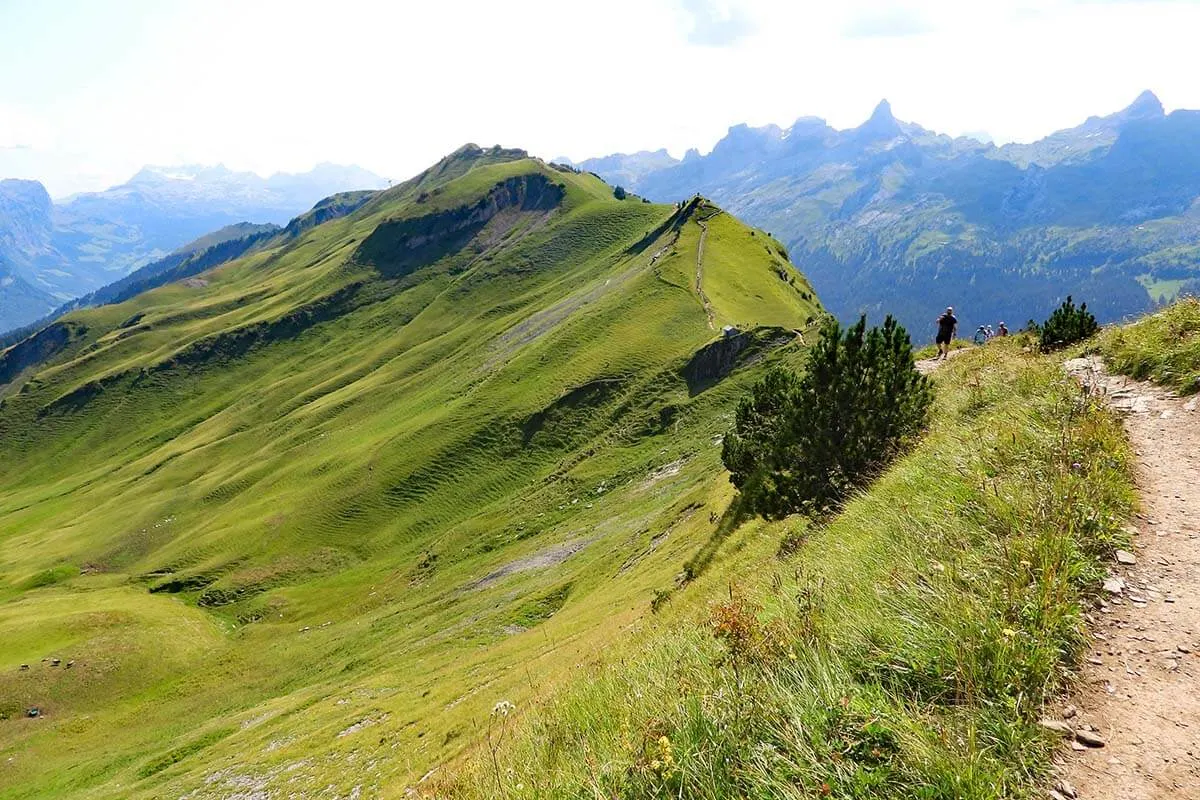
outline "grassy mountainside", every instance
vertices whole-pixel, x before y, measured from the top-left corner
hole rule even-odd
[[[1106,329],[1100,336],[1098,347],[1112,369],[1139,379],[1150,379],[1173,388],[1184,394],[1200,392],[1200,297],[1185,297],[1156,313],[1145,317],[1129,325]]]
[[[964,353],[934,373],[939,396],[929,437],[826,525],[812,525],[797,517],[775,523],[751,522],[736,534],[745,547],[706,577],[676,620],[647,622],[636,645],[614,657],[596,657],[581,667],[581,677],[553,698],[491,719],[488,747],[459,775],[432,778],[424,796],[446,798],[610,797],[632,798],[1022,798],[1043,797],[1058,736],[1039,727],[1044,705],[1072,683],[1075,668],[1087,649],[1087,613],[1133,505],[1132,456],[1118,421],[1095,400],[1084,398],[1056,360],[1023,353],[1016,338]]]
[[[240,791],[391,797],[472,742],[496,699],[538,695],[646,612],[654,594],[674,591],[685,560],[701,573],[728,533],[719,523],[729,496],[715,443],[738,396],[765,364],[802,357],[804,341],[793,333],[822,312],[805,279],[789,267],[777,244],[697,198],[679,208],[613,198],[612,188],[589,175],[549,167],[516,151],[465,147],[411,181],[379,194],[349,215],[309,227],[210,271],[115,304],[75,311],[0,357],[0,759],[0,797],[224,797]],[[744,331],[723,339],[725,323]]]

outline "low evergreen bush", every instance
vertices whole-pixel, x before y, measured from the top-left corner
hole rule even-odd
[[[1040,328],[1040,347],[1043,352],[1047,352],[1065,347],[1076,342],[1089,338],[1100,330],[1094,315],[1087,310],[1087,303],[1082,303],[1078,308],[1074,305],[1072,297],[1068,296],[1061,306],[1055,310]]]
[[[930,382],[915,369],[911,340],[904,328],[889,316],[882,326],[867,330],[865,316],[843,332],[836,321],[827,322],[811,352],[807,370],[801,377],[786,369],[772,369],[737,407],[734,426],[725,437],[721,456],[733,483],[742,493],[744,510],[772,518],[803,510],[820,511],[840,505],[852,490],[870,482],[892,458],[907,447],[926,424],[932,397]]]

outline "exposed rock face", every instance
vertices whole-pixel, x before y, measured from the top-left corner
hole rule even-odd
[[[49,359],[62,350],[72,341],[82,336],[86,329],[80,324],[73,322],[56,322],[0,354],[0,386],[10,383],[24,370]]]
[[[418,217],[411,217],[382,223],[365,239],[356,251],[355,260],[375,267],[387,277],[400,277],[461,249],[498,215],[507,210],[522,212],[548,212],[557,207],[565,194],[565,186],[550,181],[540,173],[510,178],[497,184],[484,196],[474,203]]]
[[[690,392],[694,395],[717,383],[742,364],[751,363],[766,352],[795,340],[796,333],[783,328],[773,327],[760,327],[749,331],[726,334],[697,351],[682,371]]]
[[[32,264],[38,252],[48,245],[53,225],[52,220],[53,205],[49,195],[40,182],[25,180],[6,179],[0,181],[0,258],[5,258],[19,266]]]
[[[296,238],[305,231],[330,220],[343,217],[355,211],[378,194],[377,191],[363,191],[343,192],[323,199],[308,212],[292,219],[284,230],[284,234],[291,238]]]

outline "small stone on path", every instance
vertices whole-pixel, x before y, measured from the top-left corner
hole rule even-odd
[[[1137,560],[1135,555],[1129,551],[1118,549],[1115,554],[1116,560],[1119,564],[1126,565],[1133,565],[1137,563]]]
[[[1065,737],[1075,734],[1075,731],[1066,723],[1060,720],[1056,720],[1051,718],[1044,718],[1037,723],[1045,729],[1053,732]]]
[[[1096,748],[1101,748],[1105,746],[1105,741],[1096,732],[1080,729],[1074,731],[1076,740],[1087,747]]]

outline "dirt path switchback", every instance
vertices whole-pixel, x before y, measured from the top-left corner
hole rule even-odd
[[[1119,552],[1105,587],[1105,601],[1093,616],[1092,641],[1078,693],[1059,715],[1077,735],[1063,752],[1059,780],[1050,797],[1086,800],[1151,800],[1200,799],[1200,407],[1200,397],[1180,398],[1162,387],[1108,374],[1099,359],[1092,357],[1067,361],[1068,370],[1121,414],[1137,461],[1137,481],[1142,503],[1131,553]]]

